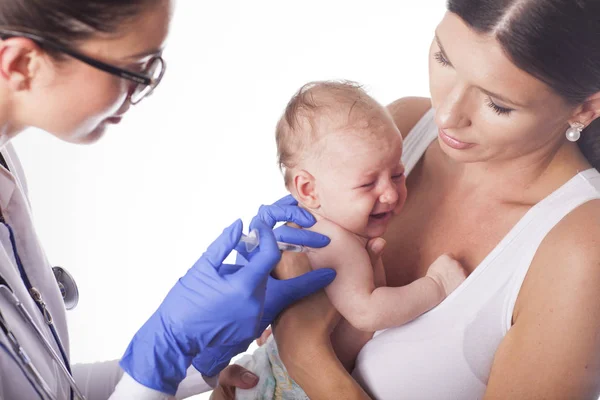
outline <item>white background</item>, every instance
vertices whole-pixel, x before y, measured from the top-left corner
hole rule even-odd
[[[156,308],[178,277],[186,271],[227,224],[241,216],[247,223],[261,203],[269,203],[286,194],[276,163],[274,127],[290,96],[308,80],[349,79],[360,82],[382,104],[404,96],[428,96],[427,56],[434,29],[445,11],[445,0],[346,0],[262,1],[230,0],[208,1],[180,0],[177,5],[172,30],[165,55],[169,70],[157,92],[132,110],[120,125],[112,128],[100,143],[88,147],[65,144],[42,132],[26,132],[14,140],[28,178],[33,209],[38,231],[52,263],[63,266],[76,277],[81,295],[78,307],[69,313],[72,361],[90,362],[119,358],[135,332]]]

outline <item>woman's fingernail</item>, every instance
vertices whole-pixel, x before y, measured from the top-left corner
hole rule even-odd
[[[242,381],[247,384],[254,384],[258,381],[258,377],[250,372],[244,372],[241,377]]]

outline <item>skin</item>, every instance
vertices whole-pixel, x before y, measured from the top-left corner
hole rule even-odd
[[[11,38],[0,42],[0,132],[5,142],[30,126],[39,128],[65,141],[83,144],[93,143],[103,135],[108,124],[117,122],[129,110],[128,94],[136,84],[101,71],[69,57],[57,61],[32,41],[24,38]],[[168,33],[172,7],[171,0],[162,0],[131,21],[126,22],[119,31],[111,34],[96,35],[78,45],[76,49],[82,53],[115,66],[135,71],[143,71],[145,64],[151,56],[161,52]]]
[[[394,123],[388,113],[382,108],[378,117],[381,121],[377,127],[368,131],[349,128],[328,134],[314,145],[321,149],[317,152],[306,150],[308,154],[315,153],[319,155],[310,157],[304,157],[293,172],[291,192],[303,207],[307,208],[319,220],[326,219],[363,238],[371,238],[381,236],[385,231],[391,217],[401,209],[406,197],[404,170],[400,160],[402,152],[402,139]]]
[[[471,273],[530,208],[581,171],[591,168],[576,145],[566,140],[565,132],[571,122],[580,122],[587,125],[600,115],[600,93],[591,96],[581,105],[568,105],[544,84],[513,65],[493,37],[477,34],[455,15],[447,13],[437,28],[437,35],[444,48],[445,57],[440,59],[438,44],[433,40],[430,53],[430,75],[431,99],[406,98],[388,106],[401,132],[406,135],[432,104],[436,109],[436,124],[454,139],[474,144],[467,150],[455,150],[441,140],[432,143],[407,180],[408,196],[402,213],[393,219],[385,237],[388,244],[383,259],[389,286],[402,286],[425,275],[428,266],[440,253],[451,252]],[[600,225],[600,201],[593,200],[575,209],[551,230],[538,249],[518,296],[513,315],[513,326],[497,350],[484,399],[597,399],[600,391],[600,298],[597,293],[600,282]],[[326,321],[314,320],[303,326],[316,307],[324,314],[329,310],[326,298],[315,296],[303,302],[313,304],[292,307],[282,315],[275,331],[281,355],[290,374],[312,398],[369,398],[331,355]],[[514,111],[500,115],[490,106],[491,102]]]

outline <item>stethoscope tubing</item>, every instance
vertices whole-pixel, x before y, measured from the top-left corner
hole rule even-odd
[[[84,395],[81,392],[69,371],[59,355],[56,352],[49,341],[44,335],[40,328],[36,325],[31,315],[14,293],[5,286],[0,284],[0,291],[2,295],[14,305],[22,317],[34,330],[38,338],[43,344],[49,354],[58,365],[64,376],[68,381],[72,390],[73,390],[79,399],[85,399]]]

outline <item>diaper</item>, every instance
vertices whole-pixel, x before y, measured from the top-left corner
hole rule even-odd
[[[259,383],[253,389],[236,389],[236,399],[239,400],[310,400],[300,386],[295,383],[289,376],[279,356],[277,346],[272,334],[265,344],[259,348],[251,355],[245,355],[235,363],[242,366],[255,374],[259,377]]]

